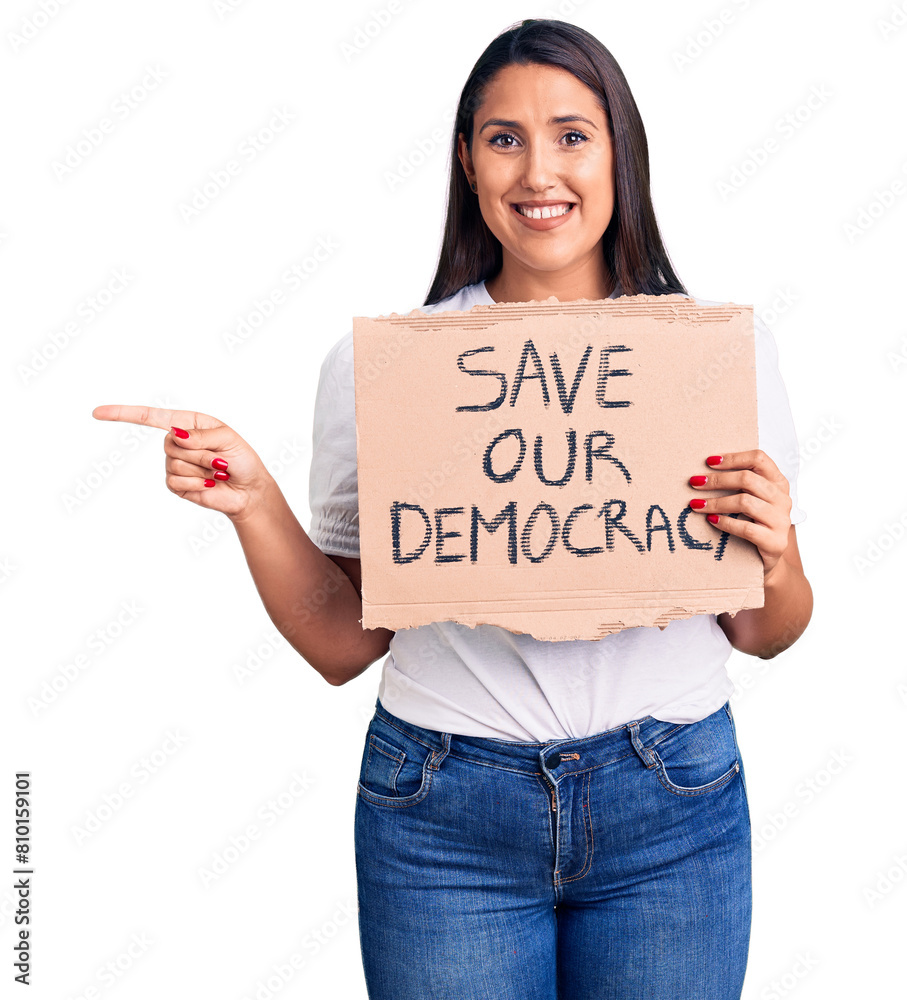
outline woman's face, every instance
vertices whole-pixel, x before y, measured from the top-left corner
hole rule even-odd
[[[584,271],[588,265],[600,270],[602,258],[599,244],[611,219],[614,203],[614,165],[613,148],[605,115],[591,90],[571,73],[556,66],[512,64],[500,70],[487,87],[485,101],[475,114],[472,153],[468,152],[462,132],[458,141],[458,155],[470,181],[476,181],[480,210],[488,227],[502,245],[505,265],[532,272]],[[534,204],[558,214],[570,205],[567,214],[533,221],[518,212],[518,205],[528,209]]]

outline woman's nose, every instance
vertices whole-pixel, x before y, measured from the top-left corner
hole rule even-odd
[[[537,143],[530,146],[524,157],[524,169],[522,179],[523,186],[534,191],[542,191],[552,185],[556,176],[555,151],[550,149],[545,144]]]

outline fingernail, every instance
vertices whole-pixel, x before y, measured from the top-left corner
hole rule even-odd
[[[218,471],[213,474],[215,479],[215,480],[226,481],[230,479],[229,473],[222,471]]]
[[[171,427],[171,429],[176,436],[183,439],[188,438],[189,435],[187,431],[180,428],[175,427]]]
[[[722,461],[722,456],[719,455],[715,456],[709,456],[706,460],[707,464],[712,465],[720,464]]]
[[[705,507],[706,502],[704,499],[697,498],[690,500],[689,505],[691,508],[699,510]]]
[[[216,458],[212,460],[212,466],[218,469],[225,470],[228,468],[228,463],[224,460],[220,458]]]
[[[707,514],[707,520],[713,524],[717,524],[720,515],[714,514]]]
[[[211,479],[205,479],[204,482],[205,487],[212,487],[216,485],[215,480]]]
[[[707,480],[707,477],[703,475],[699,475],[695,476],[691,476],[689,481],[691,486],[704,486]]]

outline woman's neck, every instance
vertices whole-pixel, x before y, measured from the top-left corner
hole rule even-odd
[[[559,301],[564,302],[586,299],[598,300],[610,297],[616,287],[609,275],[593,277],[575,274],[561,276],[553,275],[536,276],[524,274],[516,275],[506,274],[503,270],[485,282],[486,291],[495,302],[524,302],[532,300],[542,301],[553,295]]]

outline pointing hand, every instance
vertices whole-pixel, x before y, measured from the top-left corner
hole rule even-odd
[[[213,416],[198,412],[139,406],[109,404],[96,407],[91,413],[96,419],[125,422],[160,428],[166,431],[163,441],[165,454],[166,486],[176,495],[205,508],[220,511],[236,522],[249,512],[273,480],[257,453],[230,427]]]

